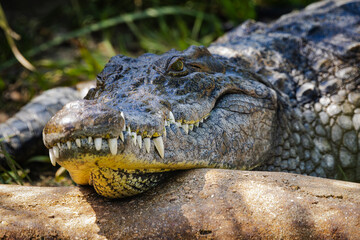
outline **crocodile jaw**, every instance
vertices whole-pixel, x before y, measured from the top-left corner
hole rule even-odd
[[[161,56],[144,55],[136,59],[119,56],[112,58],[98,77],[96,88],[89,91],[85,99],[66,106],[51,119],[44,129],[44,143],[50,150],[50,156],[53,163],[57,162],[68,170],[75,181],[80,184],[93,184],[100,194],[111,197],[120,197],[134,194],[146,189],[161,178],[162,173],[180,169],[207,167],[241,169],[251,169],[265,161],[273,145],[278,113],[278,95],[270,83],[246,69],[228,63],[226,68],[203,47],[192,47],[183,52],[171,51]],[[128,192],[129,188],[137,190]],[[135,176],[140,179],[135,181]],[[144,182],[140,187],[139,182]]]
[[[66,141],[55,143],[50,150],[50,158],[64,167],[70,172],[72,178],[76,183],[84,185],[88,184],[93,185],[99,194],[107,197],[116,198],[130,196],[145,191],[156,184],[170,171],[195,168],[208,167],[242,169],[250,169],[258,165],[265,160],[264,156],[271,150],[273,135],[273,125],[277,106],[271,106],[263,109],[264,101],[238,94],[230,94],[222,97],[210,114],[193,125],[182,124],[173,118],[173,114],[169,112],[165,125],[166,133],[159,137],[143,138],[130,131],[121,131],[122,137],[107,138],[94,138],[86,136],[72,141]],[[251,108],[242,109],[241,106],[246,106],[249,101],[253,104]],[[252,119],[259,119],[259,122],[253,122]],[[219,125],[224,128],[219,130]],[[238,104],[237,109],[234,103]],[[45,139],[49,136],[45,134]],[[213,145],[213,149],[208,147]]]

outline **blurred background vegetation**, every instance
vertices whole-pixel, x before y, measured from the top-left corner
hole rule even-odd
[[[162,53],[172,48],[182,50],[191,45],[208,45],[226,32],[232,29],[248,18],[267,22],[293,10],[302,8],[315,0],[210,0],[206,1],[184,0],[122,0],[86,0],[35,0],[31,1],[21,0],[1,0],[0,8],[0,123],[6,120],[35,95],[51,87],[63,85],[72,85],[80,81],[93,80],[111,56],[122,54],[130,56],[137,56],[145,52]],[[8,172],[0,173],[0,180],[11,181],[12,177]],[[49,158],[39,157],[32,160],[40,162],[47,162]],[[20,171],[15,177],[19,176],[29,169]]]

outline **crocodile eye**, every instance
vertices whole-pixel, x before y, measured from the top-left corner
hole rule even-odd
[[[183,62],[179,59],[177,60],[172,64],[171,63],[170,69],[174,71],[182,71],[184,67],[184,66]]]

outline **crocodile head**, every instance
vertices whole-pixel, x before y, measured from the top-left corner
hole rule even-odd
[[[205,47],[192,47],[182,52],[172,50],[162,55],[146,54],[135,59],[119,55],[112,58],[98,76],[96,88],[91,89],[83,100],[69,103],[48,122],[43,132],[45,145],[50,149],[50,158],[68,170],[76,184],[92,184],[98,193],[107,197],[122,197],[137,194],[155,185],[170,171],[202,167],[240,169],[251,169],[266,161],[271,155],[275,139],[275,130],[278,125],[279,95],[269,83],[250,71],[235,65],[230,60],[211,55]]]

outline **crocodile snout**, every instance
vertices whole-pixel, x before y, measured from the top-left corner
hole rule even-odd
[[[125,121],[121,113],[101,103],[97,103],[91,100],[80,100],[66,104],[57,114],[52,117],[46,125],[43,131],[43,139],[46,147],[51,148],[55,143],[62,142],[62,143],[74,141],[80,141],[76,139],[87,137],[96,138],[113,138],[119,136],[122,132],[125,125]]]

